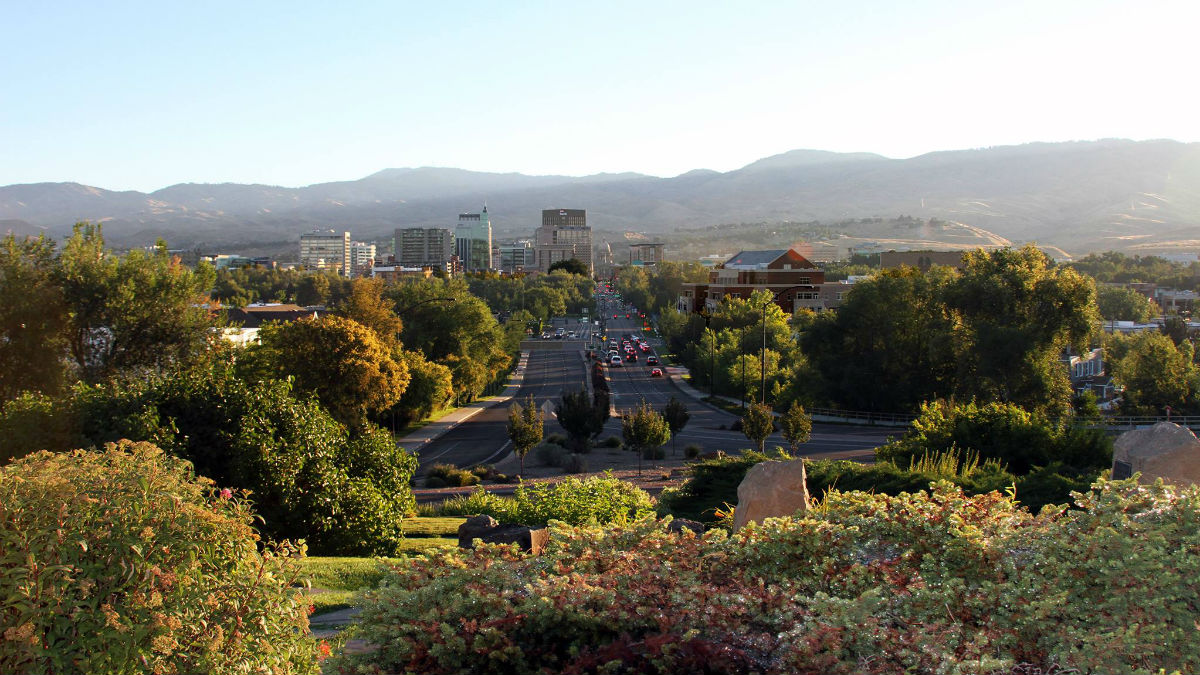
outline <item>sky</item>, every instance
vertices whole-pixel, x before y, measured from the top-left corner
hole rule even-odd
[[[970,0],[727,2],[515,0],[507,2],[166,2],[145,3],[0,0],[0,184],[73,181],[108,189],[150,191],[182,182],[236,182],[294,186],[360,178],[388,167],[443,166],[480,171],[572,175],[630,171],[670,177],[693,169],[732,170],[764,157],[800,148],[906,157],[937,151],[1026,143],[1117,138],[1200,141],[1200,89],[1196,88],[1200,8],[1196,1],[1021,0],[978,2]]]

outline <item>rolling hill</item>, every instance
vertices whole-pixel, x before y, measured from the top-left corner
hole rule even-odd
[[[163,237],[174,246],[214,248],[298,240],[299,234],[315,227],[348,228],[356,239],[385,238],[395,227],[450,225],[458,212],[474,210],[486,201],[499,236],[529,235],[538,224],[543,207],[587,208],[590,224],[598,230],[643,232],[658,236],[721,223],[812,222],[834,223],[863,218],[909,216],[944,220],[1015,242],[1035,240],[1075,253],[1109,249],[1132,249],[1142,252],[1183,247],[1200,250],[1200,145],[1165,141],[1106,140],[1064,143],[1045,143],[932,153],[909,159],[891,159],[872,154],[796,150],[769,157],[726,173],[698,169],[668,179],[630,173],[578,177],[488,173],[433,167],[386,169],[357,180],[318,184],[300,188],[235,184],[179,184],[148,193],[109,190],[72,183],[19,184],[0,187],[0,229],[61,237],[75,220],[104,221],[106,236],[116,246],[142,245]]]

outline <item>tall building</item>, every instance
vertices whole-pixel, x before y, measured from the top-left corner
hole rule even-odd
[[[550,209],[542,211],[542,224],[535,235],[535,251],[537,268],[543,272],[547,272],[551,265],[562,260],[574,258],[585,264],[590,276],[594,273],[591,229],[586,225],[586,211],[581,209]]]
[[[332,230],[315,230],[300,236],[300,264],[309,269],[335,270],[343,276],[351,276],[351,244],[349,231],[339,232]]]
[[[394,239],[395,260],[398,265],[405,267],[422,267],[426,266],[448,270],[454,256],[454,233],[446,228],[400,228],[395,230]]]
[[[375,243],[352,242],[351,247],[351,276],[355,277],[366,276],[371,276],[371,270],[374,264],[377,251]]]
[[[493,268],[491,257],[492,247],[492,230],[486,204],[481,213],[460,213],[455,230],[455,252],[466,272],[485,271]]]

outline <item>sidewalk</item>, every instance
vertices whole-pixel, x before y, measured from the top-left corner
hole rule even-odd
[[[503,390],[500,394],[486,399],[482,399],[456,409],[434,422],[429,423],[395,442],[408,451],[419,451],[426,445],[439,438],[470,418],[486,409],[509,402],[519,390],[522,384],[529,354],[528,352],[522,352],[517,365]]]

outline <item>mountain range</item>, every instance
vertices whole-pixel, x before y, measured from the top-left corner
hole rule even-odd
[[[1037,241],[1075,253],[1113,249],[1147,251],[1200,249],[1200,143],[1114,140],[1033,144],[931,153],[908,159],[892,159],[874,154],[796,150],[765,158],[728,173],[697,169],[668,179],[627,172],[579,177],[489,173],[434,167],[386,169],[361,179],[291,188],[251,184],[178,184],[152,192],[114,191],[73,183],[18,184],[0,187],[0,229],[22,234],[43,232],[60,239],[77,219],[103,222],[106,239],[114,246],[141,246],[162,237],[174,247],[216,250],[297,241],[301,233],[316,228],[349,229],[356,240],[386,239],[397,226],[452,226],[459,212],[478,211],[486,202],[497,236],[531,236],[543,208],[584,208],[590,225],[599,230],[638,232],[667,239],[686,236],[686,230],[720,224],[821,222],[829,225],[861,218],[908,216],[961,223],[1014,242]]]

